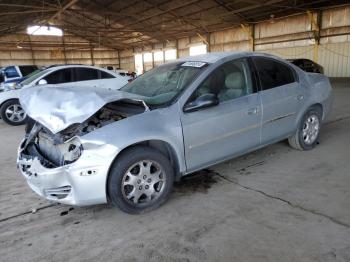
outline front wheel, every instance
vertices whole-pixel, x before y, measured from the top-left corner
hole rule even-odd
[[[301,150],[309,150],[315,147],[318,141],[321,126],[322,110],[318,107],[311,107],[304,115],[300,123],[296,132],[293,136],[288,139],[290,146],[296,149]]]
[[[1,117],[4,121],[5,122],[10,125],[15,126],[21,125],[25,123],[27,115],[26,114],[19,102],[20,101],[13,99],[15,100],[11,100],[4,102],[0,109],[0,113]]]
[[[141,146],[137,146],[122,153],[118,158],[111,169],[107,185],[108,191],[108,195],[112,203],[125,212],[133,214],[143,213],[154,209],[158,207],[167,200],[173,186],[174,172],[169,160],[165,156],[155,149]]]

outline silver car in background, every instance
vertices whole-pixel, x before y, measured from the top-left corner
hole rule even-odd
[[[30,186],[35,192],[49,200],[74,205],[89,205],[110,202],[130,213],[140,213],[156,208],[168,198],[174,181],[193,172],[282,140],[287,139],[292,147],[301,150],[309,150],[316,145],[322,123],[329,113],[332,103],[332,89],[328,78],[324,75],[307,73],[290,63],[275,56],[246,52],[224,52],[184,58],[165,64],[146,73],[117,91],[108,90],[82,89],[67,87],[45,89],[38,87],[22,91],[20,98],[21,104],[33,121],[27,127],[27,133],[19,148],[18,155],[18,167]]]

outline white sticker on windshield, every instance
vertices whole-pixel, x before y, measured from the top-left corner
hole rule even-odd
[[[189,61],[184,63],[180,66],[195,67],[200,68],[204,66],[205,65],[207,64],[203,62],[193,61]]]

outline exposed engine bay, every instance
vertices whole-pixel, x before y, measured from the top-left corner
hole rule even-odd
[[[120,101],[109,103],[104,106],[88,119],[82,123],[75,123],[60,132],[54,134],[50,130],[39,123],[32,120],[29,121],[26,127],[26,141],[23,147],[22,155],[26,158],[31,158],[36,157],[40,160],[41,164],[48,168],[53,168],[69,164],[77,160],[82,153],[83,147],[80,141],[79,137],[83,136],[95,130],[112,123],[137,114],[143,113],[146,109],[143,104],[137,101],[127,100],[129,101]]]

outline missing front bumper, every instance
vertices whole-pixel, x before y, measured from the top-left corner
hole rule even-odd
[[[95,204],[106,203],[106,196],[105,185],[108,169],[104,166],[92,166],[90,159],[86,160],[82,159],[67,165],[59,167],[52,167],[50,163],[37,154],[30,155],[22,149],[25,144],[23,140],[18,153],[17,164],[20,171],[33,191],[48,200],[65,204],[81,206]]]

